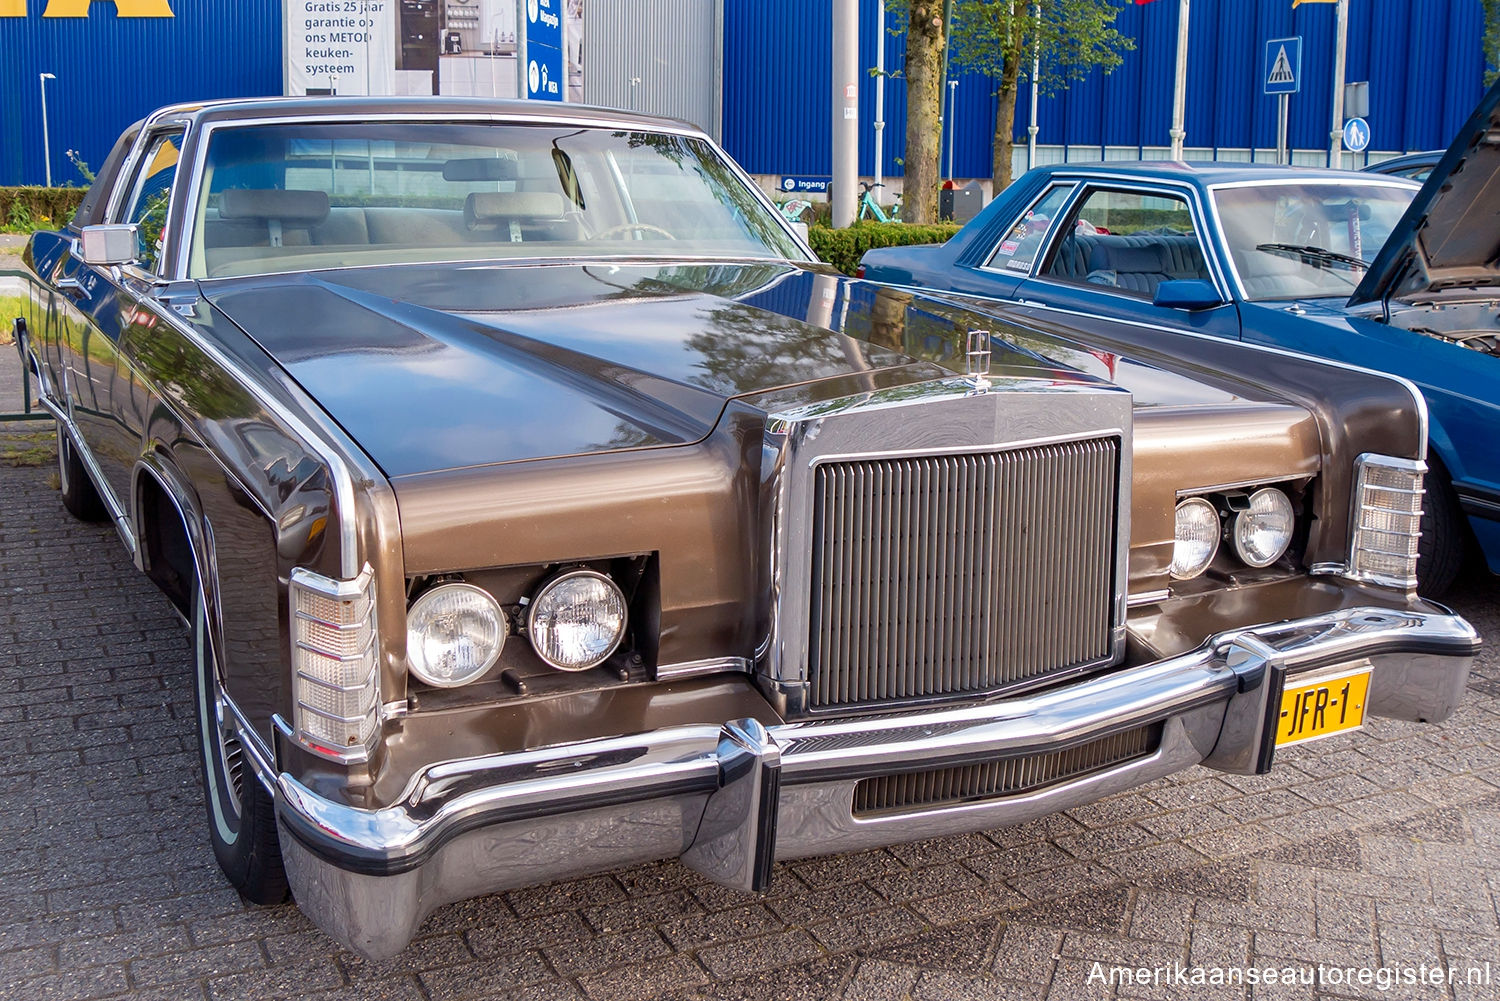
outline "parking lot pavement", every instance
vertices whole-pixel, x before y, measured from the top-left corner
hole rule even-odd
[[[1381,723],[1281,754],[1274,774],[1246,779],[1199,769],[1026,826],[779,866],[772,892],[758,899],[708,884],[674,861],[477,899],[438,910],[401,958],[374,966],[338,949],[291,906],[250,909],[223,883],[208,846],[194,747],[186,637],[165,602],[131,566],[111,528],[66,518],[46,468],[0,468],[0,846],[0,998],[293,999],[668,998],[1034,999],[1097,998],[1495,998],[1500,995],[1500,655],[1500,587],[1486,577],[1464,581],[1455,602],[1488,640],[1462,712],[1440,727]],[[1186,972],[1226,967],[1324,968],[1324,986],[1182,986],[1173,964]],[[1343,968],[1417,969],[1421,963],[1458,968],[1458,983],[1440,986],[1343,984]],[[1165,968],[1141,982],[1123,984],[1114,966]],[[1489,964],[1491,983],[1465,984],[1468,966]]]

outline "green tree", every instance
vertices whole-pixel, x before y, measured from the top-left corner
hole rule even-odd
[[[1486,67],[1484,82],[1486,87],[1492,86],[1500,74],[1500,0],[1482,0],[1481,6],[1484,28],[1484,34],[1482,40],[1482,49],[1485,55]]]
[[[992,167],[996,193],[1010,183],[1015,129],[1015,110],[1020,80],[1031,76],[1033,53],[1040,58],[1039,90],[1051,94],[1098,68],[1108,73],[1122,63],[1124,53],[1134,48],[1134,42],[1113,27],[1121,8],[1117,0],[957,0],[953,18],[950,72],[966,71],[986,74],[995,81],[998,100],[994,137]]]

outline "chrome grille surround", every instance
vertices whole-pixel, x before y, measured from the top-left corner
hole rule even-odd
[[[1110,436],[987,452],[817,463],[809,658],[810,702],[813,707],[877,703],[1000,689],[1059,670],[1106,664],[1113,654],[1111,604],[1120,439]]]
[[[1068,748],[979,763],[859,780],[854,789],[852,811],[856,817],[900,812],[986,800],[1027,793],[1144,757],[1156,751],[1162,741],[1163,723],[1157,722],[1124,730]]]
[[[1108,608],[1103,655],[1019,678],[1000,678],[993,686],[981,676],[976,684],[911,690],[886,689],[859,704],[861,709],[921,704],[979,691],[1015,689],[1046,683],[1119,660],[1124,646],[1126,559],[1129,545],[1131,406],[1130,394],[1110,384],[1086,377],[1052,380],[996,374],[991,385],[979,390],[968,380],[950,379],[871,392],[774,414],[767,423],[768,476],[766,496],[771,509],[769,629],[757,655],[756,678],[779,711],[789,715],[849,712],[852,704],[821,704],[814,691],[812,630],[816,613],[813,579],[819,465],[927,460],[936,463],[968,457],[1113,439],[1120,444],[1114,468],[1112,557],[1104,603]],[[1028,627],[1022,615],[1017,628]]]

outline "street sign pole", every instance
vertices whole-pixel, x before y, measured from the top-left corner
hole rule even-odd
[[[1180,160],[1184,159],[1185,115],[1189,14],[1189,0],[1180,0],[1172,126],[1170,134],[1171,138],[1171,160]]]
[[[1346,60],[1346,50],[1348,19],[1348,0],[1337,0],[1334,72],[1332,100],[1332,114],[1328,167],[1342,167],[1343,104]]]
[[[1278,99],[1279,103],[1276,162],[1280,165],[1286,165],[1289,161],[1287,146],[1290,94],[1282,93]]]
[[[1270,39],[1266,41],[1265,58],[1264,94],[1278,96],[1276,159],[1277,164],[1289,164],[1290,154],[1288,138],[1289,106],[1290,95],[1299,91],[1301,74],[1301,37],[1296,36],[1288,38]]]

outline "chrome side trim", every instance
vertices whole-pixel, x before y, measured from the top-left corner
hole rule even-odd
[[[1185,488],[1176,491],[1176,496],[1180,499],[1199,494],[1245,489],[1254,486],[1263,486],[1309,479],[1309,475],[1304,472],[1295,474],[1267,475],[1252,479]]]
[[[675,680],[724,673],[749,673],[752,669],[751,661],[741,657],[727,657],[659,665],[656,669],[655,676],[658,681]]]
[[[124,508],[105,478],[92,453],[85,444],[70,415],[48,397],[39,395],[36,402],[52,416],[68,439],[70,448],[79,456],[93,486],[108,510],[110,518],[134,562],[140,567],[140,546],[132,524]]]
[[[1135,607],[1143,605],[1152,604],[1168,599],[1171,595],[1170,589],[1165,588],[1156,590],[1134,593],[1127,596],[1127,607]]]
[[[268,793],[274,795],[277,773],[273,761],[273,756],[235,701],[227,692],[221,691],[221,698],[231,715],[238,739],[247,752],[250,761],[257,778]]]
[[[170,325],[206,354],[219,366],[234,376],[242,387],[266,410],[284,423],[309,451],[327,464],[334,489],[340,548],[340,574],[346,578],[358,577],[363,562],[360,557],[353,476],[341,452],[324,436],[318,433],[299,416],[278,402],[222,350],[202,336],[196,329],[168,308],[161,308],[158,300],[146,298],[140,301],[151,304],[153,314]]]

